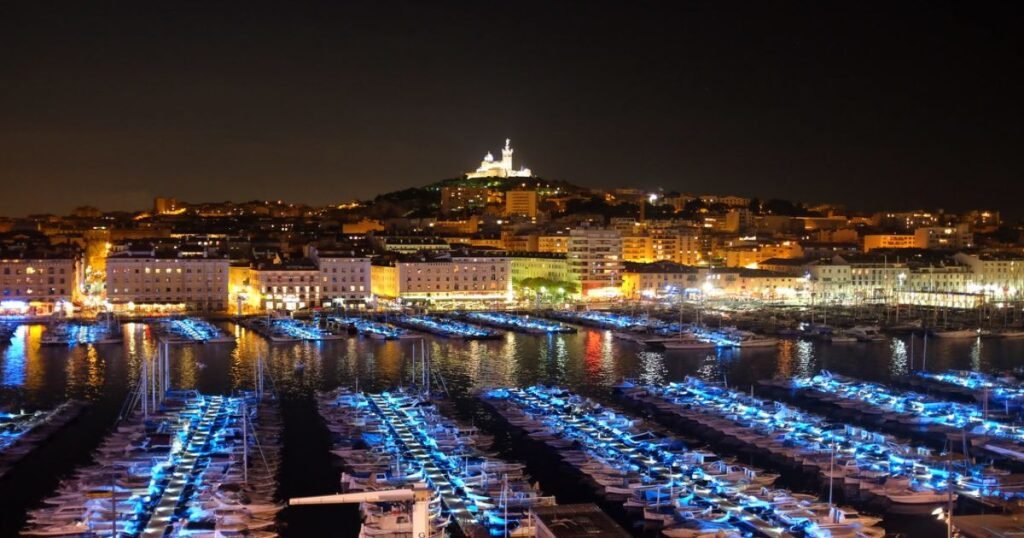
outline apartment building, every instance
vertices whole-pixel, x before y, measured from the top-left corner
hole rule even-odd
[[[350,251],[332,251],[311,249],[311,257],[319,271],[320,301],[324,307],[339,306],[364,307],[371,296],[371,262],[369,256],[362,256]]]
[[[142,313],[150,312],[191,311],[226,311],[228,300],[229,262],[226,256],[197,251],[122,250],[109,255],[106,260],[106,299],[115,311]]]
[[[509,258],[504,255],[493,255],[478,253],[463,255],[449,255],[437,253],[423,253],[415,256],[396,256],[376,259],[371,267],[371,288],[374,295],[383,299],[400,299],[404,303],[431,303],[440,306],[454,306],[461,303],[510,300],[511,291],[511,275]]]
[[[0,314],[29,315],[46,315],[58,310],[69,308],[76,296],[80,279],[81,265],[79,257],[69,253],[9,251],[0,250]]]
[[[321,285],[322,275],[320,270],[312,260],[303,259],[284,262],[257,262],[251,267],[249,280],[250,286],[259,296],[259,308],[266,311],[277,310],[299,310],[321,306]]]
[[[579,280],[584,297],[605,295],[613,292],[618,294],[623,266],[622,255],[622,239],[618,231],[587,228],[577,228],[570,232],[568,248],[568,258],[570,269]]]

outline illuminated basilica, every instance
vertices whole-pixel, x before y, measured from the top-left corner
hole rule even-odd
[[[496,161],[490,152],[487,153],[477,170],[466,174],[466,178],[475,178],[498,177],[502,178],[521,177],[532,177],[532,173],[530,169],[523,167],[519,170],[513,170],[512,157],[514,151],[510,145],[510,139],[506,139],[506,143],[502,151],[502,160]]]

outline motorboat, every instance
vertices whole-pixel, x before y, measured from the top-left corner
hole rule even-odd
[[[851,328],[846,332],[861,342],[878,342],[885,341],[886,337],[878,326],[870,325],[859,325]]]
[[[932,332],[932,334],[935,338],[948,339],[968,339],[977,338],[980,334],[978,330],[966,329],[953,329],[951,330],[937,330]]]

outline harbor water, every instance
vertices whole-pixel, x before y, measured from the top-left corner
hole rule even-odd
[[[502,386],[523,386],[536,383],[557,384],[602,401],[612,402],[612,387],[626,377],[649,383],[676,381],[692,376],[746,390],[759,380],[778,376],[811,375],[823,369],[863,379],[883,382],[922,367],[924,345],[920,337],[895,337],[879,343],[832,344],[795,340],[783,340],[777,348],[707,351],[652,352],[634,343],[613,339],[611,331],[583,328],[572,334],[531,335],[508,333],[498,340],[465,341],[423,337],[460,415],[485,427],[499,427],[473,395],[480,388]],[[339,482],[328,451],[329,443],[312,398],[313,391],[358,384],[362,390],[383,390],[410,382],[409,358],[420,340],[383,341],[357,337],[322,342],[270,343],[259,334],[227,322],[221,326],[236,338],[236,342],[174,345],[170,350],[172,386],[222,394],[253,387],[255,364],[261,356],[270,371],[272,384],[282,398],[285,427],[284,459],[279,493],[281,498],[337,492]],[[0,483],[0,496],[5,506],[0,522],[0,536],[16,535],[26,512],[57,487],[61,479],[89,460],[90,454],[117,417],[145,356],[157,354],[156,336],[148,324],[134,323],[124,325],[124,343],[68,347],[41,345],[42,325],[21,325],[10,342],[0,346],[0,408],[50,409],[71,398],[89,403],[83,414],[23,460]],[[990,372],[1017,368],[1024,353],[1024,340],[973,339],[928,341],[926,370],[966,369]],[[283,536],[353,536],[359,527],[356,506],[287,508],[281,515]],[[933,517],[889,516],[884,523],[888,531],[915,537],[942,534],[943,528]],[[555,474],[532,470],[531,475],[544,477],[542,484],[563,501],[591,501],[570,484],[559,484]],[[511,457],[530,458],[512,440],[499,435],[499,448]]]

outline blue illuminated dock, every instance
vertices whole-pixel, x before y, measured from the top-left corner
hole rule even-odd
[[[894,389],[880,384],[867,382],[823,372],[816,376],[760,382],[763,386],[777,390],[780,395],[795,394],[827,406],[835,407],[865,419],[896,426],[911,432],[938,438],[941,443],[949,438],[958,440],[965,436],[973,449],[982,451],[989,455],[1024,464],[1024,428],[1016,424],[1016,416],[999,414],[997,409],[989,410],[983,405],[948,401],[912,391]]]
[[[420,337],[401,327],[388,323],[365,318],[351,317],[353,318],[331,317],[328,320],[329,327],[350,330],[354,330],[361,335],[376,339],[385,340],[392,340],[414,338]]]
[[[205,320],[189,317],[191,318],[177,318],[160,321],[155,327],[166,341],[177,344],[184,343],[226,343],[234,341],[234,337]]]
[[[523,537],[529,525],[528,510],[530,506],[552,504],[554,499],[540,496],[530,488],[523,471],[523,466],[489,458],[478,447],[491,442],[473,429],[463,429],[440,415],[436,407],[418,397],[400,391],[369,394],[339,391],[320,399],[320,410],[332,432],[346,432],[338,440],[348,444],[352,440],[371,445],[369,450],[346,448],[335,451],[356,475],[343,477],[343,487],[374,488],[409,487],[411,481],[423,481],[436,493],[448,517],[457,523],[465,534],[476,536],[474,529],[484,529],[488,535],[499,536],[514,532]],[[367,475],[378,477],[371,481],[359,477]],[[381,469],[366,473],[367,467]]]
[[[798,497],[784,490],[775,490],[766,498],[765,493],[776,477],[750,468],[724,465],[711,453],[687,450],[682,442],[643,427],[639,421],[613,411],[563,389],[535,386],[523,389],[492,389],[481,395],[510,425],[523,430],[531,437],[548,445],[565,460],[584,473],[592,474],[608,495],[627,495],[627,504],[643,508],[645,518],[671,525],[697,526],[712,533],[717,531],[739,533],[741,528],[763,536],[789,536],[791,524],[784,522],[769,498],[787,497],[797,504],[803,502],[812,507],[812,499]],[[693,518],[694,511],[718,515]],[[811,527],[816,523],[805,521]]]
[[[992,472],[989,467],[957,461],[953,467],[945,457],[931,450],[874,430],[829,422],[825,417],[690,378],[684,382],[661,385],[638,385],[623,383],[617,390],[623,398],[655,412],[661,419],[675,424],[683,422],[694,428],[715,431],[720,438],[733,440],[804,469],[810,468],[823,477],[851,485],[897,505],[910,501],[922,505],[929,497],[935,505],[949,502],[947,478],[952,471],[954,489],[962,494],[992,502],[1021,497],[1021,478]],[[892,487],[903,478],[908,477],[906,486]]]
[[[310,322],[289,318],[267,318],[261,317],[246,320],[243,325],[259,333],[269,340],[274,343],[284,343],[304,341],[313,341],[334,340],[347,338],[348,334],[341,334],[327,329],[323,329]]]
[[[393,323],[396,325],[446,338],[453,339],[476,340],[501,338],[502,332],[485,328],[445,317],[437,316],[423,315],[421,316],[400,316],[393,319]]]
[[[520,315],[496,312],[468,312],[463,317],[468,321],[511,331],[532,334],[575,333],[576,329],[567,325],[528,315]]]

